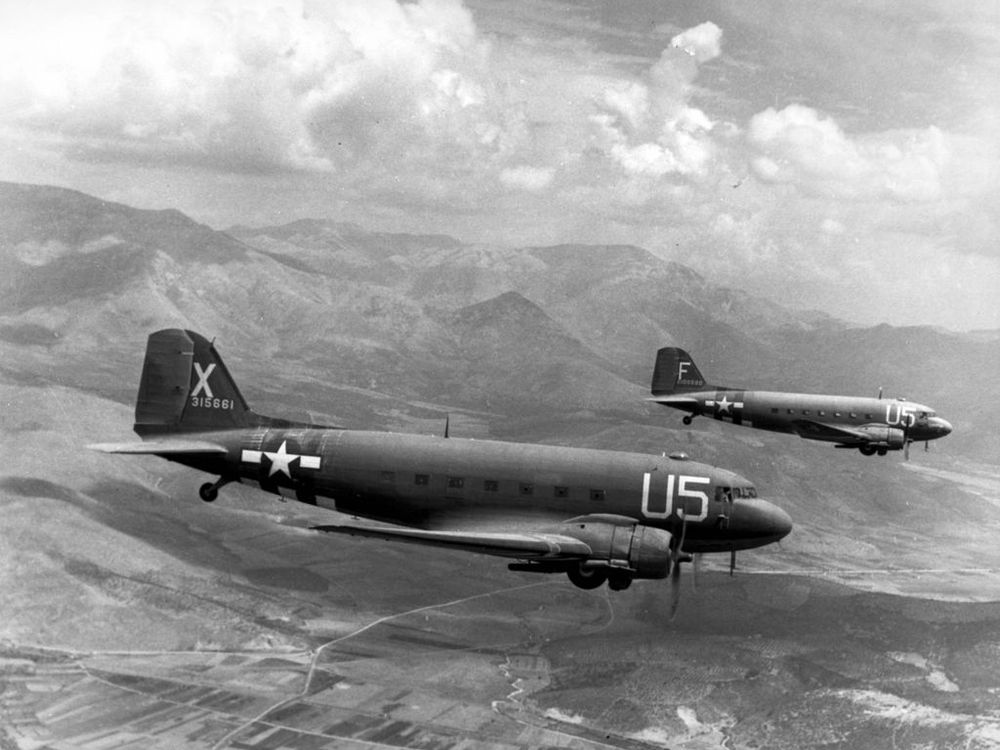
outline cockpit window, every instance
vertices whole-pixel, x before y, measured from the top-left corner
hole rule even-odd
[[[757,498],[757,490],[753,487],[736,487],[720,486],[716,488],[716,502],[731,502],[735,499],[750,498]]]

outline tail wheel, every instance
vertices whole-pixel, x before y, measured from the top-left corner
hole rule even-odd
[[[202,484],[199,488],[199,495],[202,500],[209,503],[215,501],[218,497],[219,489],[229,483],[235,481],[239,481],[238,479],[226,477],[221,477],[214,483],[208,483]]]
[[[582,589],[590,590],[598,588],[608,580],[608,573],[604,568],[586,567],[582,565],[571,567],[567,572],[568,577],[573,584]]]
[[[688,415],[682,418],[682,420],[683,424],[687,425],[691,425],[693,420],[693,416],[692,415]]]

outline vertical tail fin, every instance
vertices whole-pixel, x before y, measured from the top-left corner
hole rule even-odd
[[[651,386],[651,393],[656,396],[688,391],[696,391],[705,388],[707,384],[690,355],[682,349],[671,347],[658,349]]]
[[[135,412],[135,431],[141,436],[231,429],[255,425],[261,419],[251,411],[213,344],[198,333],[179,329],[165,329],[149,335]]]

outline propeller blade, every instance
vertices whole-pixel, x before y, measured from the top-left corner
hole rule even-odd
[[[684,556],[683,549],[687,527],[687,518],[684,510],[679,508],[676,513],[682,520],[682,525],[680,539],[671,547],[671,568],[670,575],[671,597],[671,605],[669,619],[673,620],[678,609],[680,597],[680,584],[681,562],[691,558]]]
[[[730,566],[729,570],[730,576],[734,575],[736,564],[736,552],[735,548],[732,548],[730,556]]]
[[[702,560],[702,553],[698,553],[693,556],[692,569],[692,580],[694,588],[698,588],[698,581]]]
[[[904,444],[904,460],[908,461],[910,457],[909,452],[910,454],[910,445],[912,441],[906,440]]]
[[[669,618],[672,622],[678,609],[680,597],[680,560],[675,560],[672,564],[670,579],[671,597],[671,602]]]

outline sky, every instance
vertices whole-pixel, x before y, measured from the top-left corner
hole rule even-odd
[[[64,186],[141,208],[176,208],[213,228],[274,225],[308,217],[353,222],[373,231],[441,233],[469,242],[521,247],[565,243],[635,245],[690,266],[710,280],[793,306],[818,309],[860,324],[931,325],[957,330],[1000,329],[1000,3],[951,1],[631,0],[417,0],[245,0],[91,0],[0,3],[0,180]]]

